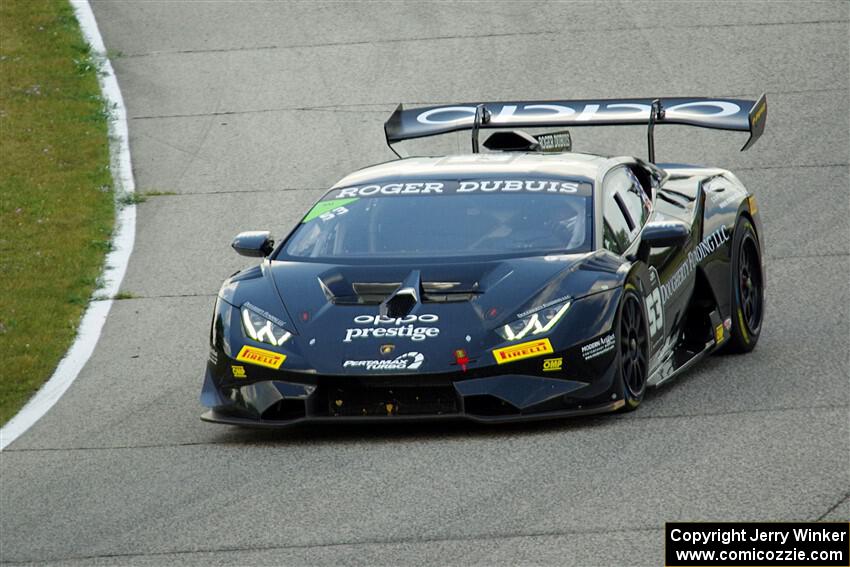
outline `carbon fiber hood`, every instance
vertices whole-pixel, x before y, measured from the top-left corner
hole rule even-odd
[[[617,269],[620,264],[612,255],[588,254],[505,259],[472,263],[468,262],[404,265],[345,265],[304,262],[272,262],[268,270],[297,332],[299,345],[317,371],[333,373],[359,373],[368,369],[353,362],[409,355],[409,363],[419,354],[429,359],[429,370],[449,370],[456,349],[465,349],[473,357],[484,353],[502,340],[492,331],[528,308],[609,289],[618,285]],[[379,304],[407,278],[414,269],[419,271],[421,285],[419,302],[403,317],[380,317]]]

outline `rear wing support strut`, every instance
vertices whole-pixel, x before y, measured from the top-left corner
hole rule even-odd
[[[648,161],[651,163],[655,163],[654,129],[656,121],[663,120],[665,116],[665,112],[660,100],[661,99],[656,99],[652,102],[649,116],[647,133],[648,153]]]
[[[471,131],[472,153],[479,153],[479,129],[482,124],[486,125],[490,122],[491,114],[486,108],[484,104],[479,104],[476,106],[473,126]]]

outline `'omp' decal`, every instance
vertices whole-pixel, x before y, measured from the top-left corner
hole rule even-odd
[[[237,360],[274,369],[278,369],[286,359],[286,355],[246,345],[244,345],[237,356]]]
[[[512,362],[517,360],[539,356],[545,354],[554,353],[553,348],[548,338],[545,338],[493,350],[492,352],[498,364],[502,364]]]

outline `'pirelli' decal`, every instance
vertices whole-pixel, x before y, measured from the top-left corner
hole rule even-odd
[[[237,360],[269,368],[278,369],[286,359],[286,355],[251,346],[244,345],[237,356]]]
[[[498,365],[545,354],[554,353],[553,348],[548,338],[535,340],[493,350],[492,352]]]

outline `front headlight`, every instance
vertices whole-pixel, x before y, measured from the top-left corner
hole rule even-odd
[[[550,331],[564,315],[572,302],[568,302],[546,307],[530,315],[523,317],[496,329],[496,332],[504,339],[509,341],[522,339],[530,335],[537,335],[546,333]]]
[[[275,346],[281,346],[291,338],[292,334],[248,307],[243,305],[241,309],[242,326],[245,334],[252,339],[256,341],[266,343]]]

